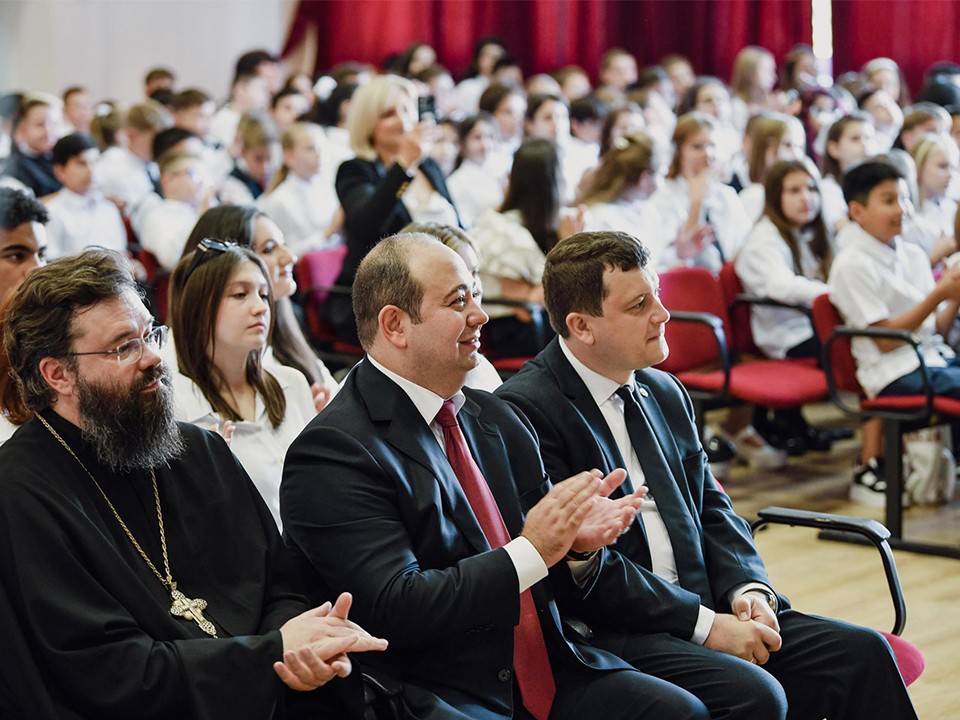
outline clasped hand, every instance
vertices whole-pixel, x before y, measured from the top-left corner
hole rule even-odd
[[[328,602],[289,620],[280,629],[283,642],[283,661],[274,663],[274,669],[283,682],[291,688],[300,691],[310,691],[324,684],[336,676],[345,677],[350,674],[352,667],[347,652],[381,651],[386,649],[387,641],[370,635],[358,625],[348,620],[348,615],[352,602],[352,596],[348,593],[342,593],[333,606]]]
[[[549,567],[560,561],[570,549],[580,552],[589,552],[609,544],[626,531],[634,520],[647,488],[641,488],[633,494],[611,501],[608,496],[626,480],[626,471],[617,469],[603,478],[599,470],[583,472],[555,485],[529,512],[521,535],[531,542]]]

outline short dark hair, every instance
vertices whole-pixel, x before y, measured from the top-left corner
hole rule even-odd
[[[98,145],[90,135],[83,133],[72,133],[59,139],[54,146],[52,152],[52,161],[54,165],[61,166],[66,165],[71,158],[78,156],[84,152],[91,149],[97,149]]]
[[[257,49],[245,53],[238,58],[235,67],[235,78],[239,78],[246,75],[255,75],[258,67],[263,63],[279,63],[280,59],[275,55],[264,49]]]
[[[618,269],[625,272],[646,267],[650,258],[649,252],[639,240],[630,234],[615,231],[580,232],[558,243],[547,255],[543,278],[544,298],[551,325],[561,337],[569,337],[569,330],[566,324],[566,318],[570,312],[581,312],[597,317],[602,316],[602,304],[608,293],[603,278],[605,271]]]
[[[573,100],[570,104],[569,110],[570,120],[579,122],[590,121],[600,121],[604,119],[611,109],[609,105],[595,95],[589,95]]]
[[[10,231],[25,223],[34,222],[45,224],[49,221],[49,214],[45,206],[31,195],[20,190],[7,187],[0,187],[0,231]]]
[[[158,160],[179,143],[190,138],[199,138],[196,134],[183,128],[177,127],[170,127],[156,133],[152,142],[152,147],[153,157]]]
[[[144,80],[144,84],[149,84],[158,80],[168,80],[172,81],[175,80],[175,75],[170,69],[163,67],[156,67],[149,70],[146,74]]]
[[[522,91],[513,84],[501,83],[491,83],[483,92],[480,97],[478,106],[480,110],[491,114],[495,113],[499,105],[508,97],[512,95],[516,95],[523,96]]]
[[[71,96],[75,94],[87,92],[87,88],[83,86],[75,85],[69,87],[63,91],[61,98],[65,104]]]
[[[389,237],[379,242],[362,261],[357,271],[352,288],[352,300],[360,345],[368,352],[377,337],[379,310],[388,305],[394,305],[407,313],[415,324],[421,321],[420,311],[425,289],[410,273],[410,257],[424,242],[433,245],[437,243],[437,238],[423,233],[404,233]]]
[[[119,253],[101,248],[91,248],[81,253],[61,258],[28,274],[19,286],[9,307],[4,328],[4,347],[17,380],[24,403],[29,410],[38,412],[50,406],[55,398],[55,393],[45,380],[40,370],[40,361],[48,357],[70,359],[65,355],[71,351],[75,335],[74,321],[79,311],[118,298],[128,291],[140,295],[130,263]]]
[[[844,200],[848,205],[854,201],[866,206],[870,192],[878,185],[888,180],[898,181],[905,178],[900,170],[887,160],[871,159],[857,165],[849,170],[844,177],[842,185]]]

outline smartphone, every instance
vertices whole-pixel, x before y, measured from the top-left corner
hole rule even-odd
[[[420,120],[436,120],[436,102],[435,97],[431,95],[418,97],[418,115]]]

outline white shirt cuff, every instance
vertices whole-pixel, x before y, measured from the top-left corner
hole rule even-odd
[[[775,591],[768,585],[758,582],[750,582],[733,589],[729,595],[729,601],[732,606],[733,601],[751,590],[762,590],[771,593],[774,598],[774,602],[776,606],[775,612],[779,612],[779,600]]]
[[[693,635],[692,635],[690,641],[702,646],[708,637],[715,619],[716,612],[702,605],[699,608],[699,612]]]
[[[518,576],[520,594],[548,575],[548,569],[536,548],[525,537],[518,537],[503,546],[514,565]]]

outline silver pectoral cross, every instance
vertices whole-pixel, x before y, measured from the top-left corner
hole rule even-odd
[[[217,637],[217,631],[215,626],[203,616],[202,611],[207,608],[207,602],[201,598],[192,599],[187,597],[174,586],[171,590],[172,605],[169,613],[188,621],[194,621],[205,632],[215,638]]]

